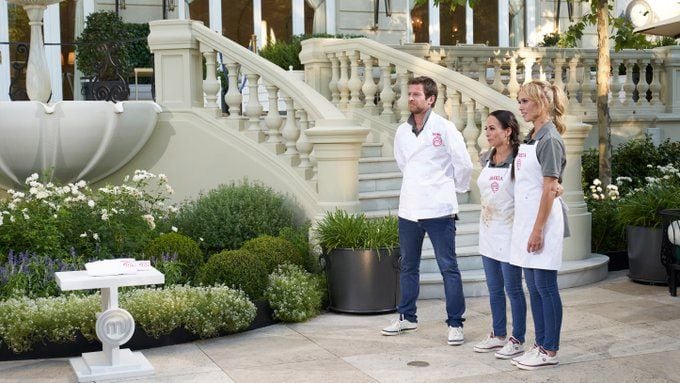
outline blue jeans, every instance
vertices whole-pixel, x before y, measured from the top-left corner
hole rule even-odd
[[[534,321],[536,344],[549,351],[558,351],[560,337],[562,318],[562,304],[557,283],[557,271],[553,270],[534,269],[524,268],[524,273],[530,297],[532,313]]]
[[[442,217],[415,221],[399,218],[399,237],[401,254],[400,281],[401,298],[397,310],[406,320],[417,323],[416,303],[419,293],[419,269],[424,237],[427,232],[433,245],[435,255],[444,283],[446,302],[447,318],[446,322],[449,326],[462,327],[463,317],[465,306],[461,275],[459,270],[455,253],[455,222],[453,217]]]
[[[510,301],[513,326],[512,336],[523,344],[525,342],[526,322],[526,301],[522,285],[522,268],[484,256],[482,256],[483,265],[486,277],[486,282],[488,287],[493,326],[494,335],[504,337],[507,335],[506,327],[507,323],[506,316],[506,293]]]

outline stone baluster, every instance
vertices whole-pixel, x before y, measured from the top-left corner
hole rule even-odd
[[[206,108],[214,110],[216,115],[219,115],[220,111],[217,101],[218,97],[217,97],[220,90],[220,84],[216,76],[216,53],[212,48],[201,45],[201,49],[206,63],[206,78],[203,82],[203,90],[206,100]]]
[[[581,87],[582,93],[582,105],[588,110],[592,110],[594,106],[597,95],[596,80],[596,73],[591,70],[596,64],[596,60],[588,58],[583,60],[583,82]]]
[[[392,104],[395,98],[395,94],[392,88],[391,79],[391,67],[390,62],[381,60],[379,60],[379,64],[381,71],[382,85],[382,89],[380,93],[380,98],[382,103],[383,109],[381,116],[383,119],[389,122],[394,122],[394,117],[395,115],[393,109]]]
[[[446,96],[445,91],[446,87],[443,84],[439,83],[438,86],[438,96],[436,102],[434,106],[434,112],[441,116],[445,118],[447,118],[445,108]]]
[[[281,139],[281,131],[280,131],[283,121],[280,115],[278,107],[278,88],[274,85],[269,84],[265,87],[268,93],[269,109],[267,114],[264,120],[266,128],[265,135],[267,136],[266,145],[271,146],[273,150],[276,154],[280,154],[284,151],[284,146]]]
[[[460,60],[462,64],[461,67],[461,72],[465,75],[471,78],[473,78],[474,77],[471,71],[472,61],[473,63],[474,58],[466,57]]]
[[[461,95],[458,91],[451,87],[447,87],[446,92],[447,102],[450,106],[450,111],[449,120],[453,122],[458,130],[462,132],[464,128],[464,122],[462,118],[461,101]]]
[[[362,53],[361,58],[364,64],[364,81],[361,90],[364,94],[365,100],[364,108],[372,114],[375,114],[377,110],[375,103],[375,96],[378,89],[378,86],[375,84],[373,76],[373,58],[369,55]]]
[[[476,145],[479,134],[479,130],[475,122],[475,101],[466,95],[463,95],[463,103],[465,106],[467,114],[465,127],[462,132],[463,136],[464,136],[468,152],[470,154],[473,164],[479,164],[480,157],[479,156],[479,152]]]
[[[610,87],[611,94],[610,105],[611,109],[616,109],[621,105],[620,98],[620,93],[622,85],[620,81],[619,74],[619,69],[621,61],[615,58],[611,58],[612,69]]]
[[[300,136],[296,144],[296,148],[299,154],[300,161],[299,168],[305,180],[309,180],[312,175],[312,165],[309,159],[310,154],[313,148],[312,143],[308,139],[306,134],[309,124],[307,113],[304,109],[300,109],[297,111],[299,118],[300,132]]]
[[[553,65],[553,74],[554,78],[553,83],[556,87],[563,90],[565,89],[565,85],[563,81],[563,68],[565,61],[562,57],[559,57],[552,59]]]
[[[348,83],[349,83],[347,67],[347,57],[345,53],[341,51],[338,55],[340,65],[340,75],[339,79],[337,83],[337,87],[340,94],[340,99],[338,105],[339,109],[346,110],[348,106],[349,102],[349,88]]]
[[[538,68],[539,74],[538,79],[542,81],[545,81],[550,77],[546,75],[547,69],[547,65],[545,65],[547,62],[547,58],[541,57],[536,58],[536,63]]]
[[[510,65],[510,73],[509,81],[507,86],[509,95],[510,98],[516,100],[520,87],[518,80],[517,71],[517,56],[513,55],[508,58]]]
[[[655,80],[653,81],[658,81],[659,84],[658,101],[661,104],[666,105],[666,98],[667,96],[666,89],[668,85],[665,79],[666,74],[662,58],[655,58],[654,74]]]
[[[258,83],[260,76],[256,73],[247,73],[246,76],[247,80],[247,84],[249,91],[247,104],[245,110],[246,115],[248,118],[247,131],[249,136],[259,142],[264,138],[260,126],[261,116],[263,111],[263,107],[259,100],[258,87]]]
[[[526,84],[532,81],[532,76],[533,66],[535,61],[535,57],[531,55],[528,55],[522,59],[523,68],[524,74],[523,84]]]
[[[500,93],[504,93],[505,87],[502,81],[501,67],[502,65],[502,58],[498,56],[493,58],[494,72],[494,79],[491,85],[492,88]]]
[[[625,59],[624,63],[626,71],[626,75],[623,86],[624,94],[624,103],[623,101],[624,106],[628,106],[634,104],[633,96],[635,89],[635,85],[633,81],[632,75],[635,64],[635,60]]]
[[[490,146],[486,137],[484,130],[486,124],[486,120],[489,115],[489,108],[478,103],[477,104],[478,108],[480,117],[480,129],[479,136],[477,139],[477,144],[480,150],[478,152],[483,153],[489,150]]]
[[[283,98],[286,105],[286,120],[282,130],[282,135],[286,149],[283,155],[289,158],[291,165],[296,166],[299,159],[296,144],[300,134],[297,124],[293,99],[286,94]]]
[[[651,58],[650,63],[653,72],[652,81],[650,84],[649,89],[651,92],[651,97],[650,105],[655,106],[661,106],[663,103],[663,99],[660,92],[661,90],[660,76],[661,72],[661,59]]]
[[[331,63],[331,79],[329,83],[329,87],[331,94],[331,101],[336,107],[339,103],[340,97],[337,84],[339,79],[339,73],[340,69],[339,65],[339,61],[336,54],[330,53],[328,56]]]
[[[577,80],[577,69],[579,58],[577,57],[572,57],[569,61],[569,73],[567,87],[569,102],[570,106],[575,107],[579,105],[578,98],[578,94],[579,84]]]
[[[453,53],[451,52],[450,52],[445,56],[444,61],[444,65],[447,69],[452,70],[456,70],[456,59]]]
[[[359,53],[353,49],[348,55],[350,62],[350,78],[348,82],[348,86],[351,96],[349,103],[349,108],[354,109],[361,108],[363,105],[360,97],[362,85],[358,70],[359,66]]]
[[[240,68],[240,64],[235,62],[228,62],[226,65],[228,73],[227,75],[228,79],[228,88],[225,97],[225,102],[229,108],[229,119],[234,120],[240,118],[242,101],[242,95],[239,90],[237,76]]]
[[[410,114],[408,106],[408,82],[410,78],[410,74],[405,67],[399,67],[399,65],[396,69],[397,73],[397,77],[399,84],[399,98],[396,104],[396,112],[399,117],[399,122],[405,122]]]
[[[478,82],[484,86],[488,86],[489,85],[487,81],[487,72],[486,68],[488,63],[488,58],[486,57],[479,57],[476,59],[478,74]]]

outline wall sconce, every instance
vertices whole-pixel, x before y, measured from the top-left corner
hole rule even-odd
[[[120,0],[120,1],[119,5],[120,9],[126,9],[126,1],[124,0]]]
[[[75,52],[72,51],[68,53],[68,56],[67,61],[68,65],[73,66],[75,62]]]
[[[175,1],[176,0],[168,0],[168,7],[169,11],[173,12],[174,11],[176,6]]]

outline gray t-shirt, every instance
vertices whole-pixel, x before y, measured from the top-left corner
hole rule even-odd
[[[533,140],[530,133],[525,139],[524,142],[529,145],[536,144],[536,149],[537,157],[542,169],[542,173],[544,177],[556,177],[561,184],[564,170],[566,166],[566,148],[561,136],[552,121],[548,121],[538,132]]]
[[[531,138],[531,131],[524,141],[528,145],[536,144],[536,154],[544,177],[556,177],[561,184],[562,182],[562,176],[566,167],[566,148],[563,140],[552,121],[548,121],[541,128],[534,139]],[[562,207],[564,220],[564,237],[570,237],[570,232],[566,208],[563,203]]]

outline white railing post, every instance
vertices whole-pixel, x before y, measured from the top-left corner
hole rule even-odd
[[[352,50],[349,54],[350,66],[350,77],[348,81],[347,85],[349,89],[351,97],[349,103],[349,109],[357,109],[362,107],[362,103],[360,97],[362,83],[359,77],[358,69],[359,67],[359,55],[356,50]]]
[[[248,126],[247,130],[249,136],[259,142],[263,140],[263,134],[260,127],[261,117],[263,111],[263,107],[259,100],[258,84],[260,76],[256,73],[247,73],[246,75],[249,91],[247,103],[245,110],[248,118]]]
[[[228,88],[225,97],[225,101],[229,108],[229,120],[235,120],[240,119],[242,100],[242,95],[239,90],[238,85],[238,72],[240,68],[240,64],[233,62],[227,62],[226,65],[228,73]]]
[[[364,81],[361,90],[364,94],[365,100],[364,108],[372,114],[376,113],[375,97],[378,87],[375,83],[373,77],[373,57],[365,53],[361,53],[361,59],[364,64]]]
[[[339,91],[340,95],[340,100],[338,106],[341,110],[345,110],[348,108],[349,100],[349,89],[348,84],[349,80],[348,75],[347,60],[347,56],[345,52],[341,52],[337,55],[340,62],[340,77],[337,83],[337,87]]]
[[[380,94],[380,98],[382,103],[383,109],[381,116],[385,121],[391,122],[395,122],[395,114],[393,110],[392,104],[395,98],[395,94],[392,88],[391,77],[391,66],[389,62],[384,60],[379,60],[379,65],[381,70],[382,88]]]
[[[267,137],[266,144],[271,147],[273,152],[277,154],[283,153],[284,147],[281,141],[281,133],[280,131],[283,121],[280,115],[278,107],[278,87],[274,85],[269,84],[265,86],[268,93],[269,110],[264,120],[267,129],[265,133]]]
[[[337,55],[333,53],[329,53],[328,56],[331,62],[331,79],[328,86],[331,93],[331,100],[333,104],[337,106],[340,100],[340,96],[338,88],[339,74],[340,69],[339,62]]]

